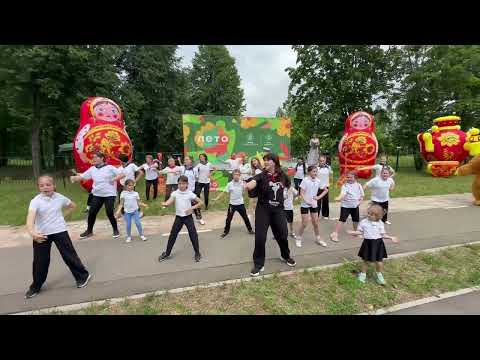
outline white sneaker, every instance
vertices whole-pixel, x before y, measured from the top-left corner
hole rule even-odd
[[[323,217],[324,220],[330,220],[330,218],[328,217]]]
[[[205,221],[202,219],[200,219],[199,222],[201,225],[205,225]]]
[[[143,235],[140,236],[143,241],[146,241],[148,239]]]
[[[132,241],[131,237],[127,237],[126,239],[126,243],[130,243]]]
[[[324,247],[327,247],[327,243],[322,240],[318,237],[317,238],[316,243]]]
[[[298,239],[297,237],[296,242],[296,246],[298,247],[302,247],[302,239]]]
[[[297,238],[295,233],[290,233],[289,236],[295,239]]]
[[[389,221],[384,222],[389,225],[391,225],[391,222]]]

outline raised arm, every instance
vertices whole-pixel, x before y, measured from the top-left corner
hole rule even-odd
[[[76,209],[77,205],[72,201],[70,201],[69,205],[66,206],[63,214],[65,219],[67,217]]]

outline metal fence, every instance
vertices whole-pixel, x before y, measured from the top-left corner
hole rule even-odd
[[[10,155],[8,156],[0,157],[0,183],[21,183],[34,181],[31,155]],[[72,152],[65,152],[56,154],[45,158],[42,163],[42,172],[51,174],[57,179],[67,179],[71,174],[69,170],[75,168]],[[421,167],[421,160],[415,158],[413,151],[403,150],[399,150],[398,153],[388,155],[390,165],[398,171],[415,168],[419,161]],[[134,154],[134,161],[139,165],[145,162],[145,156],[150,153],[155,159],[157,156],[157,152],[138,152]],[[163,166],[166,166],[166,162],[169,157],[177,158],[179,156],[183,158],[183,152],[162,152],[163,158]],[[335,153],[330,159],[333,167],[338,167],[338,159]],[[293,158],[289,161],[284,163],[285,166],[295,166],[297,159]],[[398,164],[397,161],[397,154],[398,156]]]

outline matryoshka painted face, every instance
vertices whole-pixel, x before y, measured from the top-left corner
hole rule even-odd
[[[359,130],[363,130],[368,128],[370,125],[370,119],[367,117],[362,115],[357,117],[356,117],[352,120],[351,124],[352,128]]]
[[[100,102],[94,106],[93,110],[94,114],[93,114],[95,119],[97,120],[104,121],[110,121],[112,122],[120,120],[120,115],[119,110],[116,106],[109,102]]]

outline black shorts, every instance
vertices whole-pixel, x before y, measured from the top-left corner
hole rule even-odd
[[[286,216],[287,222],[288,223],[293,223],[293,220],[294,214],[293,210],[284,210]]]
[[[312,213],[318,213],[318,208],[309,207],[309,208],[300,207],[301,213],[302,214],[308,214],[309,212]]]
[[[341,207],[339,222],[346,222],[347,219],[350,214],[353,222],[359,222],[359,207],[353,208],[349,208]]]

